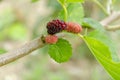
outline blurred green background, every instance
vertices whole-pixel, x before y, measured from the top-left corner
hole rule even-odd
[[[91,53],[90,52],[84,42],[79,39],[75,36],[70,35],[72,34],[67,34],[66,39],[69,40],[72,45],[73,49],[73,54],[71,59],[67,62],[59,64],[57,63],[48,56],[47,52],[48,46],[46,46],[40,49],[35,51],[31,54],[16,61],[7,65],[0,67],[0,80],[112,80],[104,70],[98,63]],[[61,9],[61,7],[58,3],[57,0],[0,0],[0,54],[3,54],[8,51],[12,50],[33,39],[41,35],[46,34],[46,24],[48,21],[56,18],[58,13]],[[99,21],[103,19],[107,16],[99,6],[92,0],[86,0],[83,4],[84,7],[85,17],[91,17]],[[120,39],[119,35],[120,31],[115,31],[117,32],[109,32],[111,37],[115,40],[116,43],[118,43]],[[119,6],[120,0],[113,0],[113,5],[112,9],[118,11],[120,6],[120,4]],[[100,1],[104,8],[107,0],[97,0]],[[118,46],[118,52],[120,52],[119,49],[119,43]],[[116,22],[114,23],[120,23],[118,22],[120,21]]]

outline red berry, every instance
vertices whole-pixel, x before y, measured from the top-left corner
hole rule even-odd
[[[52,21],[47,23],[47,32],[52,35],[56,33],[60,32],[65,29],[67,25],[66,24],[65,22],[58,19],[54,20],[52,20]]]
[[[49,44],[54,44],[58,41],[58,37],[54,35],[47,35],[45,38],[45,42]]]
[[[73,22],[68,22],[67,24],[66,31],[74,33],[80,33],[82,31],[82,27],[78,24]]]

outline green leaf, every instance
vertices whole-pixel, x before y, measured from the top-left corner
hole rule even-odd
[[[112,60],[110,52],[108,47],[104,44],[98,40],[94,38],[90,37],[84,37],[84,38],[87,42],[89,45],[90,50],[91,48],[95,48],[98,52],[99,50],[99,53],[103,54],[105,58],[106,56],[107,58]]]
[[[84,0],[67,0],[65,1],[71,3],[76,2],[84,2]]]
[[[95,31],[90,32],[87,36],[94,38],[104,43],[110,50],[113,61],[117,61],[118,63],[119,59],[116,51],[116,46],[115,45],[111,39],[107,34],[106,32],[101,32],[97,30],[93,30]]]
[[[113,62],[110,54],[111,54],[109,49],[105,44],[98,40],[90,37],[85,36],[84,39],[88,47],[91,51],[98,61],[110,75],[116,80],[120,80],[120,75],[119,77],[120,71],[120,63],[114,62]]]
[[[72,54],[72,50],[71,46],[68,41],[67,41],[63,39],[59,39],[57,43],[55,44],[51,44],[49,47],[49,51],[48,52],[51,57],[52,58],[57,62],[59,63],[68,61],[70,58]]]
[[[68,21],[77,22],[81,24],[83,20],[84,16],[84,12],[83,7],[81,3],[73,3],[69,4],[69,5],[67,9],[68,11]]]
[[[81,24],[83,20],[84,16],[84,12],[83,7],[81,3],[70,3],[67,8],[67,14],[68,12],[67,17],[67,21],[77,22]],[[59,19],[64,20],[64,10],[63,10],[59,13],[58,17]]]
[[[58,19],[65,20],[65,11],[62,9],[58,14]]]
[[[102,31],[104,31],[104,27],[97,21],[91,18],[84,18],[83,22],[82,23],[83,28],[84,27],[96,29]]]

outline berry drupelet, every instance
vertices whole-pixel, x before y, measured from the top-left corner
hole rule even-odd
[[[56,20],[52,20],[52,21],[47,23],[47,30],[48,34],[52,34],[51,35],[61,32],[62,30],[66,30],[64,29],[68,26],[67,25],[64,21],[57,19]]]

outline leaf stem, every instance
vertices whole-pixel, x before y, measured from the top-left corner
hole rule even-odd
[[[91,0],[98,5],[103,11],[106,15],[110,15],[109,14],[106,10],[102,5],[103,4],[99,4],[101,3],[97,0]]]
[[[64,4],[59,1],[61,0],[57,0],[61,5],[63,7],[64,13],[64,21],[67,21],[68,13],[66,7],[64,2]]]
[[[64,20],[67,21],[67,19],[68,13],[65,5],[62,5],[65,13],[64,16]]]
[[[84,39],[83,36],[84,35],[78,34],[77,34],[80,38]]]

